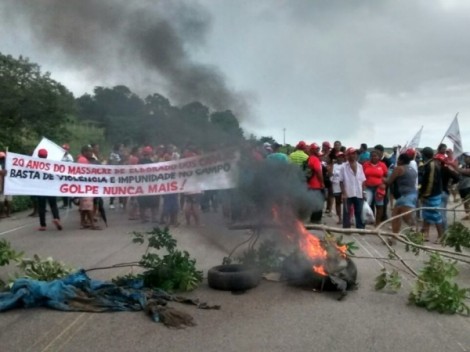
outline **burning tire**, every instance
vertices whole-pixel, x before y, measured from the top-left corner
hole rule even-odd
[[[322,291],[339,291],[344,292],[355,288],[357,279],[357,269],[355,263],[349,258],[341,260],[341,265],[337,265],[334,271],[330,272],[325,276],[322,276],[316,273],[312,269],[312,262],[303,257],[295,255],[291,255],[284,261],[282,271],[282,278],[286,280],[291,285],[311,288]]]
[[[228,265],[221,265],[211,268],[208,272],[208,286],[214,289],[229,291],[244,291],[258,286],[261,279],[261,274],[259,270],[240,264],[230,264]]]

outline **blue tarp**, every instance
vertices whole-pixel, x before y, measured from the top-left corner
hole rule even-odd
[[[132,287],[121,287],[111,283],[107,282],[89,279],[84,270],[80,270],[61,279],[54,280],[49,282],[41,281],[25,278],[20,278],[15,281],[10,291],[2,293],[0,293],[0,311],[5,311],[10,309],[22,307],[26,308],[43,306],[59,310],[70,311],[92,311],[96,312],[111,311],[136,311],[144,309],[147,303],[147,297],[145,293],[142,289],[142,283],[138,283]]]
[[[9,292],[0,293],[0,312],[16,308],[47,307],[58,310],[69,311],[103,312],[110,311],[135,311],[146,310],[151,314],[153,321],[160,321],[165,320],[159,314],[168,301],[172,301],[194,305],[202,309],[219,309],[219,306],[209,306],[196,300],[171,295],[161,290],[151,290],[143,288],[143,280],[131,280],[124,286],[119,286],[109,282],[94,280],[89,278],[84,270],[80,270],[63,278],[48,282],[22,278],[17,279]],[[169,311],[168,306],[164,310]]]

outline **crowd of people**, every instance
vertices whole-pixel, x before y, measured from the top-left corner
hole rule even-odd
[[[338,222],[344,228],[350,228],[353,222],[358,229],[365,228],[363,213],[364,201],[374,211],[376,227],[392,215],[392,232],[399,233],[402,219],[410,226],[415,225],[417,220],[422,220],[422,230],[425,240],[429,240],[430,227],[435,226],[437,233],[436,242],[440,242],[447,227],[447,206],[450,195],[456,202],[459,195],[463,201],[470,198],[470,153],[463,153],[459,159],[455,158],[452,150],[444,144],[440,144],[435,152],[430,146],[419,150],[394,146],[392,154],[386,154],[383,145],[377,145],[370,149],[364,143],[357,149],[352,147],[347,148],[338,141],[334,141],[333,146],[328,142],[323,142],[321,146],[315,143],[309,145],[301,140],[296,146],[295,150],[284,158],[279,156],[275,146],[266,145],[267,151],[266,159],[272,159],[297,165],[305,171],[308,189],[313,198],[324,197],[325,209],[313,211],[310,218],[311,223],[320,223],[324,213],[331,216],[334,207]],[[462,220],[470,220],[470,203],[465,201],[464,205],[466,214]],[[412,210],[418,207],[423,208],[420,212]]]
[[[339,140],[332,145],[328,142],[308,144],[300,140],[292,152],[283,152],[283,145],[266,143],[252,149],[249,157],[255,160],[296,165],[305,175],[306,188],[313,199],[321,199],[325,206],[312,212],[309,220],[313,223],[321,223],[323,216],[337,216],[337,224],[347,229],[353,225],[360,229],[365,228],[363,213],[364,201],[374,211],[376,227],[392,215],[392,231],[399,234],[402,219],[410,226],[415,225],[418,218],[422,221],[422,228],[425,238],[429,239],[430,226],[435,226],[438,235],[435,241],[440,241],[447,226],[447,206],[450,196],[456,202],[459,196],[462,200],[470,198],[470,153],[465,153],[457,159],[445,144],[440,144],[436,151],[429,147],[419,150],[395,146],[390,154],[385,153],[385,149],[381,144],[370,148],[364,143],[358,148],[343,146]],[[198,193],[172,194],[109,198],[108,210],[119,208],[127,211],[130,220],[152,221],[167,226],[178,226],[181,213],[187,225],[201,225],[201,212],[223,208],[226,217],[231,206],[221,197],[222,193],[214,190]],[[98,143],[83,146],[79,155],[73,158],[68,144],[63,144],[64,153],[63,161],[87,164],[131,165],[175,160],[200,155],[202,151],[190,144],[180,150],[175,145],[143,146],[130,148],[117,143],[107,157],[102,157]],[[105,206],[102,198],[91,197],[77,198],[63,197],[62,209],[78,205],[81,228],[99,230],[97,219]],[[56,197],[33,197],[34,209],[32,216],[40,216],[40,231],[46,230],[46,203],[50,206],[54,225],[61,231],[60,216]],[[1,216],[10,216],[11,196],[4,196],[2,179],[0,190]],[[5,152],[0,152],[0,178],[5,176]],[[470,202],[465,202],[465,220],[470,219]],[[38,158],[47,158],[48,151],[42,148],[38,153]],[[418,207],[424,207],[421,212],[409,212]]]

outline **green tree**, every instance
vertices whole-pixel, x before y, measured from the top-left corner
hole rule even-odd
[[[264,137],[260,137],[259,141],[261,142],[259,143],[263,143],[267,142],[271,144],[277,143],[276,142],[276,141],[273,137],[269,136],[262,136]]]
[[[215,112],[210,115],[210,120],[213,125],[219,130],[232,140],[236,139],[237,140],[241,140],[243,137],[243,131],[240,127],[239,122],[230,109],[225,111],[221,111]]]
[[[142,140],[147,129],[146,122],[147,118],[144,107],[144,101],[141,99],[127,87],[123,85],[119,85],[112,88],[100,87],[95,87],[93,96],[86,94],[80,97],[76,100],[78,111],[78,115],[81,120],[90,120],[99,122],[105,129],[105,135],[109,143]]]
[[[23,153],[30,153],[41,137],[45,136],[60,143],[68,138],[65,128],[68,116],[74,111],[74,102],[73,95],[61,84],[53,80],[48,73],[41,73],[40,66],[31,62],[26,58],[20,57],[16,59],[9,55],[0,54],[0,119],[1,123],[0,134],[0,143],[3,148],[8,147],[11,151]]]

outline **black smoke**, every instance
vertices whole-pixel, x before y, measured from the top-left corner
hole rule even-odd
[[[223,74],[217,67],[197,62],[190,56],[190,51],[203,50],[206,36],[211,24],[210,14],[201,6],[194,3],[178,1],[144,1],[102,0],[44,0],[40,1],[26,0],[8,0],[4,5],[4,20],[11,18],[22,19],[19,30],[29,29],[37,47],[54,54],[58,51],[65,59],[65,65],[74,66],[94,78],[119,78],[123,84],[132,86],[135,91],[153,93],[161,89],[179,104],[184,104],[194,101],[199,101],[216,110],[230,109],[240,116],[247,115],[248,109],[244,93],[233,91],[227,83]]]

